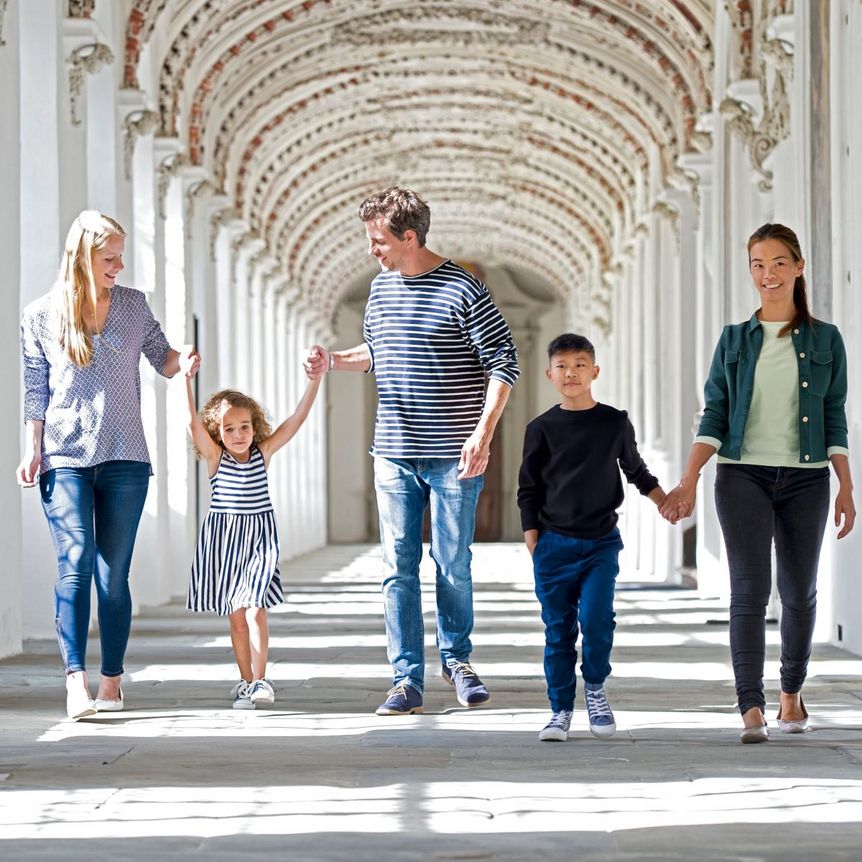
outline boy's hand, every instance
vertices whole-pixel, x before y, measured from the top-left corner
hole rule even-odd
[[[538,540],[539,532],[537,529],[524,531],[524,539],[527,549],[532,557]]]
[[[661,487],[657,485],[647,496],[657,507],[660,510],[666,499],[667,495]]]

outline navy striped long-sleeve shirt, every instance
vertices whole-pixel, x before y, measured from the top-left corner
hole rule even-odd
[[[379,398],[372,455],[395,458],[459,457],[461,449],[480,419],[485,397],[485,373],[512,387],[519,374],[516,349],[509,328],[482,281],[448,259],[430,272],[408,277],[397,271],[384,271],[373,280],[364,320],[364,336],[371,358],[371,369],[376,375]]]

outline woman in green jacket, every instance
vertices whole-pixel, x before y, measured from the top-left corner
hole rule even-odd
[[[762,304],[749,321],[724,327],[715,352],[706,384],[704,413],[683,477],[661,507],[661,514],[674,523],[694,512],[697,481],[703,466],[718,451],[715,501],[727,552],[730,575],[730,641],[739,710],[743,720],[742,743],[767,741],[763,676],[765,649],[765,614],[772,583],[771,550],[775,542],[778,593],[782,604],[779,731],[798,734],[808,729],[808,716],[801,695],[812,644],[816,605],[816,577],[822,540],[829,511],[829,462],[840,482],[833,513],[839,540],[849,533],[855,521],[845,413],[847,373],[845,348],[837,326],[813,319],[808,308],[802,255],[796,233],[781,224],[764,224],[748,239],[749,269]]]

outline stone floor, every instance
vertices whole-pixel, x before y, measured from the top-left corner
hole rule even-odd
[[[474,662],[494,693],[491,706],[471,711],[460,709],[431,657],[424,716],[380,719],[372,714],[388,688],[375,547],[333,546],[285,566],[290,603],[270,617],[276,705],[247,713],[230,709],[228,692],[236,676],[224,620],[186,612],[179,604],[147,611],[134,621],[125,685],[127,710],[76,723],[62,721],[63,689],[53,642],[29,642],[23,655],[0,662],[0,853],[5,860],[118,859],[128,861],[196,857],[219,860],[269,856],[294,860],[536,860],[545,857],[584,860],[862,860],[862,659],[830,647],[817,645],[805,694],[815,731],[795,738],[774,732],[768,745],[740,746],[727,648],[726,612],[718,603],[681,590],[619,589],[614,674],[608,685],[620,732],[604,742],[590,737],[579,701],[575,736],[566,743],[538,743],[537,732],[548,718],[541,667],[542,632],[523,548],[507,545],[476,547]],[[777,631],[771,626],[767,669],[770,723],[774,725]]]

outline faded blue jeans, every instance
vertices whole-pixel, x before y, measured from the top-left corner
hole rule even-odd
[[[790,468],[721,463],[717,467],[715,502],[727,552],[730,577],[730,642],[739,711],[743,714],[754,706],[764,710],[765,615],[772,584],[772,548],[774,540],[777,565],[777,586],[782,607],[780,668],[781,690],[787,693],[799,693],[806,678],[813,637],[816,609],[816,581],[820,551],[830,505],[829,468]]]
[[[55,625],[62,658],[67,674],[85,670],[92,587],[95,578],[101,648],[101,673],[106,676],[119,676],[124,672],[123,663],[131,625],[132,604],[128,581],[130,563],[138,526],[147,494],[150,472],[149,463],[134,461],[110,461],[87,468],[59,467],[40,476],[41,499],[54,542],[58,560],[58,578],[55,590]]]
[[[536,595],[541,605],[545,632],[544,666],[548,696],[552,711],[573,710],[576,689],[577,640],[580,629],[582,658],[581,670],[585,683],[603,684],[611,670],[610,659],[615,628],[614,593],[619,567],[618,559],[623,543],[618,529],[614,528],[607,535],[594,539],[578,539],[546,529],[541,531],[533,556]]]
[[[374,467],[384,571],[382,586],[388,658],[393,670],[393,685],[406,681],[421,693],[424,689],[424,636],[419,569],[422,552],[423,513],[430,504],[431,523],[430,554],[436,566],[437,645],[444,665],[449,660],[464,662],[469,660],[472,648],[470,637],[473,625],[471,553],[476,507],[483,482],[482,476],[458,480],[458,458],[395,459],[375,457]]]

